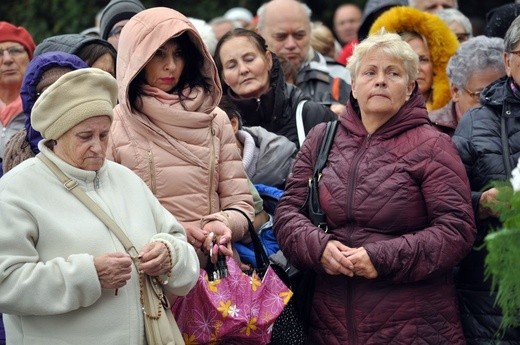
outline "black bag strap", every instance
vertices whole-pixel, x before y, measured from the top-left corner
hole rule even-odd
[[[239,209],[235,208],[227,208],[222,211],[235,211],[241,213],[246,219],[248,223],[248,229],[253,245],[257,267],[259,271],[259,274],[266,271],[270,263],[268,256],[265,250],[257,233],[254,228],[253,224],[250,219],[245,213],[245,212]]]
[[[334,138],[338,123],[338,121],[332,121],[327,123],[325,131],[316,160],[312,177],[309,178],[308,191],[307,198],[304,205],[307,207],[308,216],[312,223],[326,232],[328,231],[328,227],[325,214],[322,210],[319,202],[318,189],[318,184],[321,178],[321,173],[328,159],[330,149]]]
[[[338,120],[328,122],[325,131],[324,136],[322,140],[319,152],[316,161],[314,169],[314,176],[319,180],[322,171],[328,159],[328,155],[333,142],[338,123]]]

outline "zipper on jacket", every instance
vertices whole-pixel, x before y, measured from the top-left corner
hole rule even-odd
[[[209,170],[209,183],[208,194],[209,210],[209,214],[213,214],[212,205],[212,191],[213,179],[215,167],[215,132],[213,126],[213,121],[210,125],[211,145],[210,165]]]
[[[258,112],[260,108],[261,104],[261,100],[260,98],[256,98],[257,105],[256,110],[256,112]]]
[[[368,134],[360,148],[354,157],[351,166],[350,175],[352,176],[348,179],[347,192],[347,217],[352,219],[352,214],[353,206],[352,208],[355,187],[358,174],[359,165],[367,149],[369,148],[372,135]],[[352,296],[354,287],[353,285],[352,278],[347,278],[346,314],[347,322],[347,330],[349,338],[349,344],[357,344],[357,337],[354,316],[353,317],[354,310],[352,304]],[[349,225],[347,240],[347,245],[352,248],[352,238],[354,227]]]
[[[156,195],[156,176],[154,164],[153,151],[152,153],[151,147],[148,152],[148,159],[150,178],[150,188],[153,194]]]

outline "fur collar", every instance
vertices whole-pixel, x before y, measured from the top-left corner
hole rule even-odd
[[[449,80],[446,74],[446,66],[451,56],[454,55],[459,45],[457,38],[445,23],[437,16],[406,6],[397,6],[383,13],[373,24],[370,30],[370,34],[374,34],[384,27],[387,31],[399,33],[406,31],[414,31],[424,36],[428,43],[433,65],[433,75],[432,94],[431,98],[426,104],[428,111],[439,109],[448,103],[451,99]]]

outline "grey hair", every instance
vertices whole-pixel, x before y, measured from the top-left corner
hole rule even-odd
[[[379,51],[391,58],[394,58],[402,62],[409,81],[415,81],[418,75],[419,61],[418,56],[408,43],[403,40],[399,34],[386,32],[384,28],[378,32],[368,37],[355,46],[352,56],[348,60],[347,68],[355,81],[363,60],[367,57],[367,55],[373,52]]]
[[[520,41],[520,16],[518,16],[511,24],[508,29],[504,37],[504,46],[505,52],[509,53],[515,50],[515,46],[516,48]]]
[[[458,10],[459,9],[451,8],[449,9],[445,9],[437,11],[436,14],[448,25],[454,22],[459,23],[464,29],[465,33],[469,34],[469,38],[473,37],[473,32],[472,25],[468,17]]]
[[[504,45],[504,40],[500,38],[480,35],[472,38],[462,43],[454,55],[450,59],[446,68],[446,72],[451,84],[454,85],[460,89],[466,86],[469,78],[475,73],[479,73],[479,71],[490,69],[495,69],[505,75],[505,68],[503,59]]]
[[[269,2],[264,2],[258,9],[256,13],[257,17],[258,17],[257,28],[260,32],[264,29],[265,25],[265,9],[268,3]],[[310,22],[312,14],[312,11],[306,4],[296,0],[293,1],[295,1],[300,4],[300,5],[306,14]]]
[[[417,0],[409,0],[409,5],[410,7],[414,7],[417,8]],[[454,0],[454,7],[452,8],[458,9],[458,1],[456,0]]]

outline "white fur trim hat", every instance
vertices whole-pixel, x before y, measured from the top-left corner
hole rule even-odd
[[[96,68],[85,68],[66,73],[41,94],[32,109],[31,122],[32,127],[41,133],[44,139],[57,139],[70,129],[85,120],[92,117],[106,115],[113,119],[113,109],[117,102],[117,84],[115,78],[108,73]]]

